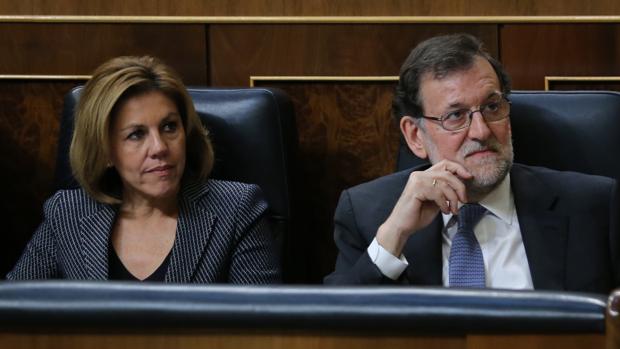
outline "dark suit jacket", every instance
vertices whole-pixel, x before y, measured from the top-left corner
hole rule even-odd
[[[535,289],[563,290],[607,293],[620,284],[619,263],[618,191],[616,181],[609,178],[515,164],[511,171],[511,184],[524,245]],[[380,178],[344,191],[341,196],[335,215],[335,241],[339,249],[335,271],[324,280],[327,284],[376,284],[394,282],[381,274],[366,252],[380,225],[386,220],[404,188],[410,174],[415,168]],[[411,263],[398,282],[419,285],[442,285],[442,271],[441,232],[443,228],[443,221],[439,213],[435,220],[427,227],[413,234],[406,244],[403,253]]]
[[[176,237],[171,253],[169,266],[165,278],[165,282],[188,283],[270,283],[279,281],[280,271],[276,250],[265,215],[267,204],[261,197],[260,189],[256,186],[233,182],[210,180],[204,184],[189,184],[183,187],[180,197]],[[108,259],[109,237],[118,208],[95,201],[81,189],[57,191],[46,203],[44,209],[45,218],[33,236],[15,267],[6,277],[11,280],[55,278],[85,280],[106,280],[108,276]]]

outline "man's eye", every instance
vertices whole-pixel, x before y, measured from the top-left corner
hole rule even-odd
[[[499,107],[499,102],[494,102],[486,104],[483,108],[484,111],[493,112],[494,112],[498,111]]]
[[[449,113],[445,115],[444,120],[449,121],[458,121],[467,118],[468,112],[468,110],[461,109],[463,110],[457,110]]]

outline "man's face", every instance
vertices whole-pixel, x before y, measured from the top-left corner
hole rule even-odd
[[[500,183],[509,171],[513,160],[511,133],[509,118],[489,123],[485,122],[481,114],[477,112],[472,115],[471,125],[467,128],[456,131],[448,131],[442,128],[440,123],[426,119],[422,121],[424,125],[420,131],[420,136],[424,150],[433,164],[445,159],[461,164],[473,175],[473,179],[465,183],[470,194],[485,195]],[[452,73],[440,79],[436,79],[430,74],[423,76],[420,86],[420,95],[423,102],[424,115],[438,117],[459,109],[468,109],[475,110],[501,92],[498,77],[489,62],[485,58],[477,57],[469,69]]]

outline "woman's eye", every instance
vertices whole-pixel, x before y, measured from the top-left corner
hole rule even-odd
[[[128,141],[129,140],[137,140],[141,139],[144,135],[144,132],[141,130],[137,130],[132,132],[127,136]]]
[[[163,130],[166,132],[175,132],[178,128],[177,122],[168,122],[163,125]]]

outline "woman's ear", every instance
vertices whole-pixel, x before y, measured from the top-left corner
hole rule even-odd
[[[427,159],[428,154],[425,148],[425,143],[423,137],[427,137],[426,136],[425,132],[419,124],[423,120],[416,120],[410,116],[403,116],[400,120],[400,128],[404,138],[410,150],[417,156],[422,159]]]

